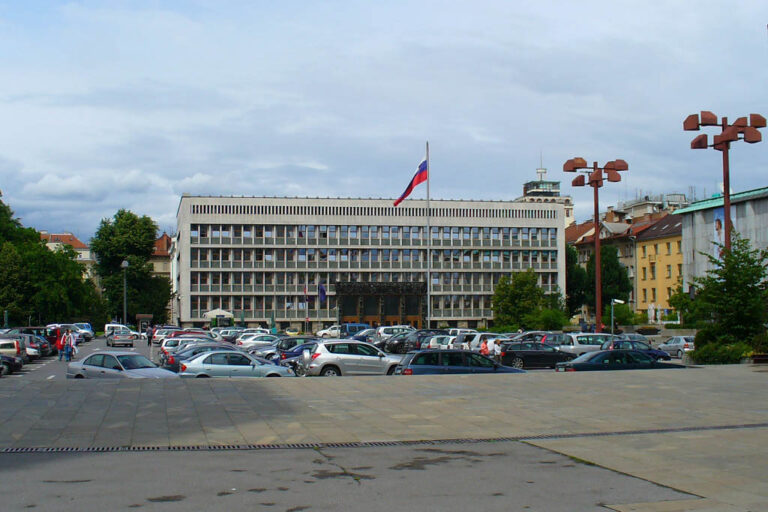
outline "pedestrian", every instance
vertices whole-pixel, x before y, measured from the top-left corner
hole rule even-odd
[[[497,363],[501,364],[501,344],[498,340],[494,340],[494,349],[493,353],[494,355],[494,359]]]
[[[64,355],[66,362],[70,362],[72,358],[72,354],[74,349],[74,341],[73,336],[70,330],[71,329],[67,329],[65,335],[63,336],[64,348]]]
[[[151,346],[152,339],[153,335],[153,330],[151,326],[149,325],[148,325],[146,330],[146,334],[148,347]]]
[[[481,343],[480,350],[480,354],[486,356],[490,355],[489,354],[489,350],[488,343],[487,339],[484,338]]]
[[[58,356],[59,361],[61,361],[64,354],[64,339],[65,333],[60,330],[60,328],[56,328],[57,336],[56,341],[56,345]]]

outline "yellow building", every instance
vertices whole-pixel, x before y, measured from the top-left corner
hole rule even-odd
[[[637,272],[635,296],[636,312],[647,312],[649,316],[649,322],[661,320],[664,313],[669,313],[673,310],[669,305],[669,298],[674,292],[682,278],[683,266],[682,243],[682,220],[680,216],[671,213],[650,226],[637,235],[636,248],[636,266]]]

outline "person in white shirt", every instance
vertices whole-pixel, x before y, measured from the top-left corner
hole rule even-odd
[[[501,344],[499,340],[494,340],[493,343],[494,343],[493,350],[494,359],[497,363],[501,364]]]

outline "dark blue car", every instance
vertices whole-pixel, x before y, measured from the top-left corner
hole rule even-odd
[[[503,373],[527,373],[522,370],[498,364],[489,358],[469,350],[432,349],[408,352],[394,371],[396,375],[420,375],[480,373],[484,374]]]
[[[602,343],[601,350],[635,350],[646,354],[657,360],[671,360],[671,356],[667,352],[652,348],[647,342],[619,338]]]

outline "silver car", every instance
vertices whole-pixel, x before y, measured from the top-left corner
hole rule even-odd
[[[88,356],[81,361],[70,362],[67,367],[66,377],[75,379],[90,378],[116,379],[121,378],[174,378],[178,376],[173,372],[159,368],[144,356],[130,352],[106,351],[99,351]]]
[[[690,336],[673,336],[666,340],[656,348],[666,352],[674,357],[682,359],[685,353],[694,350],[695,346],[694,341],[694,337]]]
[[[295,375],[291,368],[274,364],[262,359],[254,357],[246,353],[231,351],[215,351],[207,352],[187,361],[182,362],[179,369],[179,376],[184,377],[204,378],[215,377],[291,377]]]
[[[302,358],[302,364],[307,375],[335,376],[350,375],[392,375],[403,356],[401,355],[386,354],[374,346],[368,343],[346,339],[319,341],[312,351],[305,351]]]

